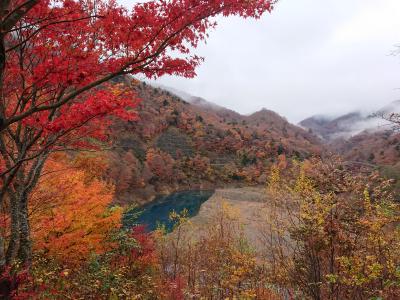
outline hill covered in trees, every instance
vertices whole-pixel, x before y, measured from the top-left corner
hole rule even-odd
[[[264,184],[266,179],[265,171],[274,163],[278,161],[285,165],[285,159],[292,158],[302,159],[321,154],[321,145],[318,138],[299,127],[291,124],[285,119],[274,112],[264,109],[248,116],[241,115],[233,111],[213,104],[199,98],[191,99],[190,103],[170,92],[160,88],[156,88],[139,81],[126,78],[121,80],[132,87],[142,101],[137,109],[138,120],[133,122],[115,121],[110,134],[114,141],[114,149],[110,154],[110,177],[116,182],[116,199],[124,203],[135,200],[141,202],[149,200],[155,195],[181,189],[214,187],[224,184],[236,185],[241,184],[251,185]]]
[[[394,127],[394,123],[386,120],[392,116],[396,116],[400,108],[399,101],[395,101],[374,112],[364,113],[357,111],[351,112],[341,116],[333,118],[328,116],[314,116],[304,120],[299,123],[300,126],[319,137],[329,151],[341,155],[345,160],[359,162],[379,166],[392,166],[398,163],[400,156],[400,136],[398,131]]]

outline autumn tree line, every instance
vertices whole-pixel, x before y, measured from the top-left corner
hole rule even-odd
[[[258,19],[271,10],[276,1],[194,0],[150,1],[133,5],[130,10],[111,0],[5,0],[0,3],[0,272],[0,293],[3,299],[295,299],[396,299],[399,295],[400,276],[399,249],[399,208],[391,189],[391,182],[373,174],[347,170],[340,160],[300,159],[281,159],[265,170],[265,192],[269,200],[259,234],[264,246],[261,252],[248,241],[235,215],[229,207],[222,205],[200,235],[192,236],[186,212],[171,212],[170,218],[176,223],[173,234],[166,234],[162,226],[151,234],[140,224],[130,229],[121,228],[121,215],[128,209],[113,205],[116,187],[107,177],[109,165],[101,150],[110,147],[110,131],[116,119],[129,123],[138,119],[137,109],[141,100],[135,90],[114,81],[122,75],[137,75],[156,78],[166,74],[192,77],[203,58],[195,55],[194,50],[217,24],[213,18],[218,15]],[[153,174],[174,176],[174,169],[168,170],[168,159],[155,149],[145,153]],[[242,133],[232,130],[225,147],[239,140],[233,137]],[[196,164],[202,168],[208,165],[200,160]],[[248,156],[241,158],[248,164]]]

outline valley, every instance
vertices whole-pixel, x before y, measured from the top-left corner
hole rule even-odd
[[[269,204],[266,198],[267,175],[274,164],[283,170],[292,164],[291,160],[301,161],[315,157],[341,156],[345,164],[353,170],[377,170],[395,182],[396,190],[400,176],[400,168],[398,164],[400,157],[400,136],[383,120],[365,113],[353,112],[338,117],[314,116],[300,122],[298,126],[290,124],[286,119],[271,111],[264,109],[246,116],[186,93],[165,87],[154,87],[145,83],[126,78],[119,81],[130,86],[136,91],[143,101],[138,108],[139,121],[131,123],[116,122],[113,126],[115,150],[111,151],[109,156],[110,164],[108,175],[116,184],[115,202],[124,205],[138,204],[137,212],[143,208],[143,216],[136,220],[134,213],[125,217],[125,225],[134,222],[145,224],[150,231],[155,230],[158,223],[166,225],[169,231],[173,225],[168,219],[170,211],[180,212],[185,208],[189,209],[188,215],[195,226],[194,232],[207,223],[212,211],[217,211],[222,202],[232,207],[240,216],[238,222],[244,226],[246,235],[255,246],[261,244],[254,224],[259,224]],[[379,111],[389,114],[397,111],[398,103],[392,103]],[[205,197],[197,195],[199,191],[204,191]]]
[[[399,134],[396,124],[388,121],[391,117],[396,118],[400,110],[400,105],[399,101],[395,101],[375,111],[365,112],[358,111],[350,112],[344,115],[336,117],[322,116],[314,116],[301,121],[299,125],[320,138],[320,139],[331,153],[341,155],[346,160],[373,164],[378,167],[383,166],[395,166],[399,160],[400,156]]]
[[[380,170],[394,180],[400,179],[397,163],[400,158],[400,136],[385,120],[360,112],[352,112],[336,118],[320,116],[311,117],[301,122],[298,126],[291,124],[283,117],[270,110],[264,109],[247,116],[240,114],[197,97],[166,87],[155,87],[133,79],[119,79],[119,84],[127,85],[135,91],[142,101],[137,110],[138,120],[130,123],[116,121],[112,126],[114,149],[108,156],[110,163],[108,175],[116,184],[116,203],[128,204],[135,203],[141,205],[153,200],[157,195],[167,195],[175,192],[198,189],[203,190],[225,187],[241,187],[263,185],[266,181],[266,173],[275,162],[285,167],[292,159],[303,160],[312,157],[327,157],[331,155],[339,155],[356,169],[366,165]],[[388,114],[397,111],[397,102],[384,107],[379,111]]]
[[[245,116],[196,98],[194,103],[187,102],[172,93],[135,80],[122,79],[120,83],[130,86],[142,100],[137,109],[138,120],[134,122],[124,122],[116,121],[111,128],[115,149],[108,154],[110,165],[108,176],[116,183],[116,202],[126,204],[135,201],[142,204],[152,200],[157,195],[192,189],[212,189],[224,186],[238,187],[243,186],[265,184],[266,176],[265,172],[274,163],[278,161],[282,164],[286,164],[286,160],[292,158],[303,159],[321,154],[323,146],[317,137],[297,126],[291,124],[274,112],[264,109],[249,116]]]

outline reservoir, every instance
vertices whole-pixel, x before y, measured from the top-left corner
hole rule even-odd
[[[159,196],[153,201],[143,206],[128,212],[123,216],[123,227],[128,228],[138,224],[142,224],[146,226],[147,230],[152,231],[156,229],[159,224],[165,224],[167,231],[171,231],[174,224],[169,219],[169,214],[173,211],[180,213],[182,210],[187,209],[189,217],[192,217],[198,214],[201,205],[213,195],[214,191],[206,190],[192,190],[190,191],[186,191],[174,193],[166,196]]]

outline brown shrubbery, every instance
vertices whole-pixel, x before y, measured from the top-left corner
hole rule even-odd
[[[266,264],[270,271],[270,279],[277,285],[295,290],[311,299],[397,299],[400,295],[400,231],[399,227],[400,215],[399,204],[394,201],[390,190],[390,182],[381,179],[377,174],[365,175],[356,175],[345,170],[339,161],[332,160],[323,164],[319,159],[303,163],[295,164],[289,170],[290,178],[283,178],[278,168],[273,168],[269,181],[268,190],[272,203],[264,228]]]
[[[256,254],[244,236],[235,211],[223,202],[221,206],[212,216],[210,222],[200,229],[194,229],[184,213],[180,214],[173,213],[171,217],[177,221],[175,231],[159,240],[159,257],[163,273],[166,278],[180,281],[182,297],[188,299],[279,299],[268,286],[264,270],[261,265],[257,263]]]

